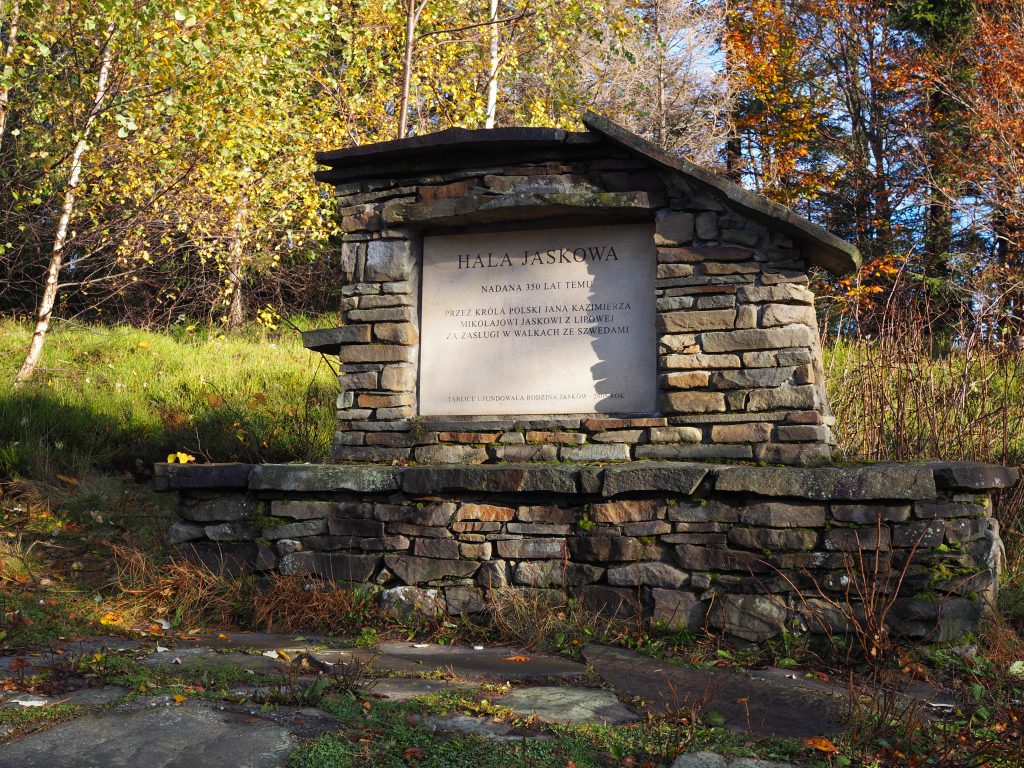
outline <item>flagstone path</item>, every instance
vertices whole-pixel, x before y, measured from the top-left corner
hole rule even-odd
[[[842,703],[835,693],[759,672],[758,679],[739,671],[684,668],[618,648],[587,646],[583,653],[587,663],[506,648],[459,647],[412,643],[382,643],[373,648],[339,647],[322,638],[256,633],[221,633],[145,643],[121,638],[96,638],[22,657],[30,664],[24,674],[32,675],[70,655],[102,653],[118,647],[135,653],[144,665],[159,668],[244,670],[253,673],[254,683],[229,687],[230,701],[138,695],[117,687],[75,689],[55,696],[0,692],[0,707],[32,707],[68,703],[80,706],[79,717],[17,736],[11,728],[0,735],[0,768],[214,768],[277,768],[287,765],[289,753],[302,741],[337,729],[335,717],[314,707],[262,706],[262,698],[287,688],[289,659],[305,658],[307,665],[331,672],[353,663],[371,667],[378,677],[367,689],[369,696],[396,701],[492,684],[489,701],[535,723],[589,723],[615,726],[640,720],[647,709],[670,710],[692,705],[720,714],[729,729],[755,736],[811,737],[836,734]],[[525,733],[491,717],[454,713],[422,717],[421,724],[438,730],[477,734],[498,740],[522,740]],[[783,764],[749,759],[728,760],[710,752],[679,755],[672,768],[777,768]],[[17,676],[20,662],[0,657],[0,679]],[[530,729],[525,738],[546,738],[543,727]],[[280,683],[267,683],[268,676],[280,675]]]

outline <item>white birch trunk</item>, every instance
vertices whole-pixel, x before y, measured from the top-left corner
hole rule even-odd
[[[230,292],[227,314],[227,327],[233,329],[240,327],[244,319],[244,309],[242,289],[242,283],[244,271],[244,248],[243,229],[245,210],[245,204],[241,203],[232,220],[232,237],[229,251],[227,267],[227,279]]]
[[[88,146],[88,138],[94,123],[106,100],[108,84],[113,57],[115,28],[112,23],[107,29],[107,38],[103,51],[98,80],[93,102],[73,151],[63,199],[62,211],[54,237],[51,254],[48,265],[44,290],[38,306],[36,326],[24,361],[15,378],[16,383],[25,382],[31,378],[39,362],[58,292],[58,279],[62,267],[69,226],[74,213],[76,193],[80,180],[83,156]]]
[[[428,0],[421,0],[418,6],[416,0],[407,0],[406,19],[406,33],[403,60],[402,91],[401,95],[399,121],[397,135],[397,139],[405,138],[407,134],[407,127],[415,42],[415,36],[418,20],[426,6]]]
[[[4,49],[3,66],[0,72],[4,77],[1,82],[5,82],[13,70],[14,53],[16,47],[20,17],[20,0],[13,0],[8,20],[8,39]],[[9,97],[10,87],[6,85],[0,85],[0,143],[5,133],[9,109]]]
[[[490,12],[489,19],[490,23],[489,36],[490,51],[487,92],[485,128],[489,129],[494,128],[495,124],[498,81],[499,55],[498,0],[490,0]]]

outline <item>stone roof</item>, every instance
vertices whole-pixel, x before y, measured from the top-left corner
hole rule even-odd
[[[855,271],[861,264],[861,255],[856,247],[785,207],[746,189],[720,175],[680,157],[670,154],[604,117],[589,112],[582,118],[587,131],[573,132],[551,128],[506,128],[470,130],[455,128],[435,133],[316,154],[316,160],[329,168],[314,174],[319,181],[337,184],[366,179],[393,178],[397,180],[450,171],[462,167],[556,160],[592,159],[606,152],[609,144],[646,159],[653,165],[681,175],[690,182],[724,201],[729,207],[793,238],[799,245],[810,263],[840,275]]]

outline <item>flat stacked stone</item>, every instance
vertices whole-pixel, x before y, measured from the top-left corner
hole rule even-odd
[[[910,637],[949,641],[975,630],[996,589],[1002,559],[998,527],[991,514],[991,494],[1018,481],[1015,469],[963,463],[819,468],[756,467],[667,462],[636,462],[609,466],[527,464],[401,467],[308,465],[157,466],[157,488],[180,493],[179,521],[170,528],[170,540],[184,556],[233,571],[308,574],[338,581],[438,590],[451,614],[483,611],[490,589],[507,587],[565,591],[606,610],[634,612],[692,629],[707,625],[744,639],[763,641],[795,625],[809,632],[843,631],[846,618],[830,601],[849,601],[856,612],[862,594],[900,590],[891,610],[892,631]]]

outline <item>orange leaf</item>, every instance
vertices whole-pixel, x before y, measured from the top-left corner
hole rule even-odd
[[[839,750],[829,739],[822,737],[812,737],[804,739],[805,745],[819,751],[832,754],[840,752]]]
[[[512,656],[504,658],[503,661],[514,662],[525,662],[529,661],[530,657],[526,656],[522,656],[516,655],[517,656]]]

